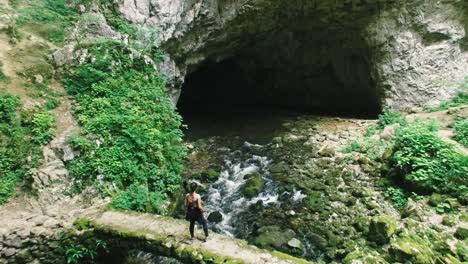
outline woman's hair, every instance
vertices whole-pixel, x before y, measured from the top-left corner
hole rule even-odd
[[[195,182],[192,182],[190,185],[190,190],[191,192],[195,192],[197,190],[198,186],[199,185]]]

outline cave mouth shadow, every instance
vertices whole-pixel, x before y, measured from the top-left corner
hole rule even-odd
[[[199,130],[221,129],[234,130],[240,126],[252,128],[260,125],[259,133],[265,133],[269,130],[275,130],[286,117],[302,115],[337,116],[342,117],[375,119],[381,111],[380,99],[370,78],[363,75],[362,71],[370,71],[369,67],[361,58],[350,56],[348,64],[360,65],[359,76],[354,77],[354,81],[343,83],[343,73],[338,72],[342,67],[349,72],[349,65],[335,65],[331,63],[325,64],[305,72],[300,70],[306,69],[308,65],[294,66],[290,68],[270,66],[270,64],[253,60],[251,54],[244,54],[237,57],[232,57],[219,62],[208,61],[186,76],[182,90],[177,106],[179,112],[190,129],[195,128]]]

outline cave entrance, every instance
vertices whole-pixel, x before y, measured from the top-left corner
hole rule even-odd
[[[210,122],[231,121],[236,118],[247,119],[256,116],[262,118],[279,112],[373,118],[381,112],[381,96],[372,77],[372,55],[365,42],[354,32],[336,32],[304,31],[294,32],[288,31],[271,35],[259,35],[249,40],[239,41],[244,44],[229,57],[221,59],[214,57],[190,72],[186,77],[178,103],[178,109],[188,124],[204,119]]]

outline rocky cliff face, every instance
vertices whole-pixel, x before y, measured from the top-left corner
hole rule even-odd
[[[250,92],[250,96],[278,105],[313,107],[348,107],[376,111],[385,106],[401,109],[424,105],[431,105],[449,97],[455,92],[454,88],[468,74],[468,52],[462,48],[466,42],[462,1],[458,0],[441,1],[437,0],[341,0],[337,1],[301,0],[288,1],[272,0],[124,0],[119,2],[119,10],[127,20],[158,30],[159,41],[168,55],[162,66],[170,81],[170,93],[174,101],[178,100],[185,81],[206,65],[226,71],[234,71],[241,81],[238,86]],[[226,62],[236,67],[225,67]]]

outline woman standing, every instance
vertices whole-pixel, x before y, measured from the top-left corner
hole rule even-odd
[[[198,184],[193,181],[190,185],[190,192],[186,194],[184,204],[187,209],[186,220],[190,221],[190,225],[189,229],[191,237],[191,241],[195,240],[194,239],[194,230],[195,222],[200,223],[203,227],[205,235],[204,243],[208,238],[208,231],[207,222],[203,215],[204,211],[202,204],[201,196],[196,192],[197,188],[198,188]]]

